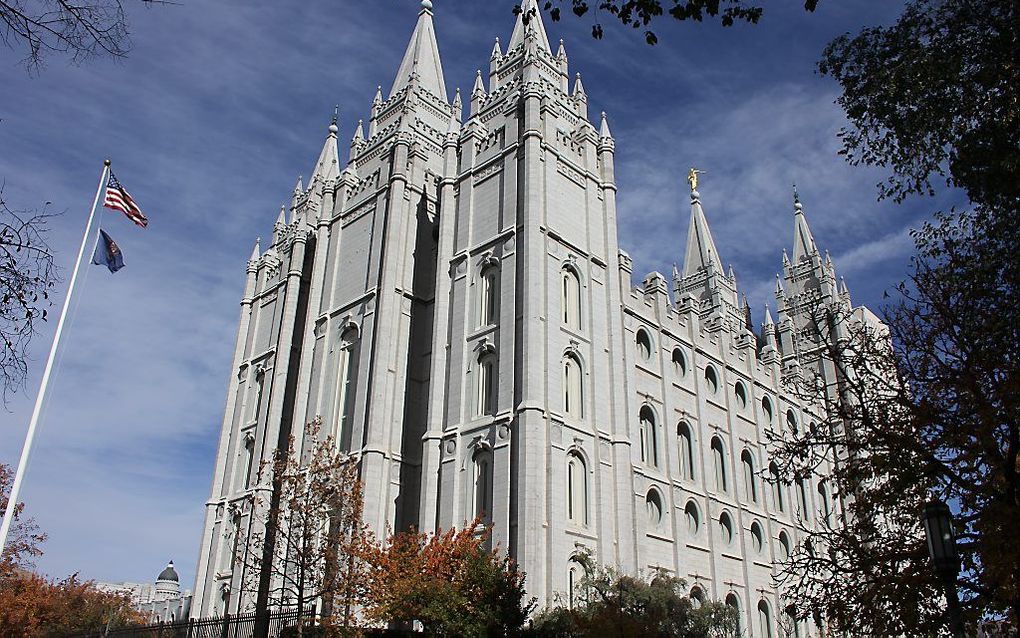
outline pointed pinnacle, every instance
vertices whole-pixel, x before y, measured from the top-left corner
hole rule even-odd
[[[576,98],[580,97],[584,97],[586,100],[586,94],[581,78],[581,74],[577,73],[575,77],[575,81],[574,90],[572,95]]]
[[[277,220],[275,224],[277,226],[286,226],[286,209],[285,205],[281,204],[279,215]]]
[[[490,59],[494,60],[502,57],[502,51],[500,45],[500,38],[496,37],[493,49],[491,54]]]
[[[383,100],[381,89],[381,86],[377,86],[377,91],[373,100],[373,105],[376,106],[382,104]]]
[[[461,93],[461,89],[458,87],[455,92],[455,97],[452,104],[453,109],[455,117],[459,120],[461,118],[463,109],[463,103]]]
[[[293,192],[296,195],[300,194],[304,192],[302,180],[303,180],[303,176],[299,176],[295,185]]]
[[[480,69],[476,73],[476,77],[472,91],[472,95],[480,94],[484,95],[485,93],[484,85],[482,77],[482,73]]]
[[[601,111],[600,137],[603,139],[612,137],[609,127],[605,111]]]
[[[357,128],[353,137],[353,141],[359,143],[365,141],[364,135],[363,120],[359,119]]]
[[[260,243],[261,239],[260,237],[256,239],[254,245],[253,250],[249,259],[249,261],[255,261],[259,259],[260,255]]]
[[[768,303],[765,303],[764,318],[763,326],[770,326],[774,325],[774,323],[769,307]]]
[[[559,46],[556,57],[564,61],[567,57],[565,50],[564,43],[563,39],[559,39]]]

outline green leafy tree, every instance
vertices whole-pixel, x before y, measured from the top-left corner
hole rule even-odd
[[[739,635],[738,610],[720,602],[697,602],[689,598],[685,581],[661,571],[648,580],[618,573],[614,570],[596,564],[588,554],[578,558],[586,573],[571,596],[570,606],[555,606],[542,611],[534,619],[529,633],[534,636],[564,638],[587,636],[648,636],[666,638],[721,638]]]

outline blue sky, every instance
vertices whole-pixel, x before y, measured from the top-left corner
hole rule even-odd
[[[152,581],[168,559],[174,559],[186,587],[191,587],[222,413],[246,261],[256,236],[267,236],[298,175],[308,175],[321,147],[334,104],[340,104],[341,158],[359,118],[366,118],[376,85],[390,86],[416,17],[418,0],[310,0],[301,3],[226,0],[129,9],[133,48],[126,60],[101,59],[76,68],[55,57],[37,77],[18,64],[23,52],[0,48],[0,172],[6,200],[15,208],[41,207],[66,212],[52,224],[51,243],[68,277],[104,157],[112,157],[116,173],[151,219],[145,231],[108,210],[102,225],[121,245],[128,266],[115,275],[91,266],[77,296],[22,495],[31,513],[50,536],[38,567],[55,577],[74,572],[101,580]],[[590,39],[591,17],[546,23],[551,40],[564,38],[572,72],[582,72],[593,118],[605,109],[617,142],[620,242],[634,259],[635,284],[653,269],[668,274],[673,262],[681,263],[689,212],[684,177],[692,164],[707,171],[698,187],[722,260],[732,264],[759,321],[793,234],[791,183],[797,183],[816,240],[846,277],[854,300],[879,310],[883,294],[905,276],[912,248],[907,232],[937,209],[960,203],[952,199],[876,202],[876,185],[883,173],[847,165],[838,155],[837,131],[843,122],[834,81],[816,75],[813,66],[826,42],[838,34],[894,20],[901,5],[867,0],[823,0],[814,15],[803,12],[799,2],[769,3],[758,26],[661,22],[658,47],[648,47],[641,36],[604,19],[605,40]],[[436,26],[448,87],[470,91],[476,67],[487,70],[494,37],[509,40],[514,0],[435,0]],[[47,330],[35,339],[29,385],[0,416],[0,462],[16,463],[51,336]]]

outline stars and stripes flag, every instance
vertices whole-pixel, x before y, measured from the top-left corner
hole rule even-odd
[[[144,228],[147,227],[148,220],[133,199],[123,187],[111,171],[107,185],[104,200],[104,207],[119,211],[126,215],[132,222]]]

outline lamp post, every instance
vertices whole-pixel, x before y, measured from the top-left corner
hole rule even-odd
[[[929,552],[935,571],[944,586],[952,630],[955,637],[964,638],[965,636],[956,584],[956,578],[960,571],[960,559],[957,551],[951,511],[944,501],[930,501],[924,506],[923,520]]]

